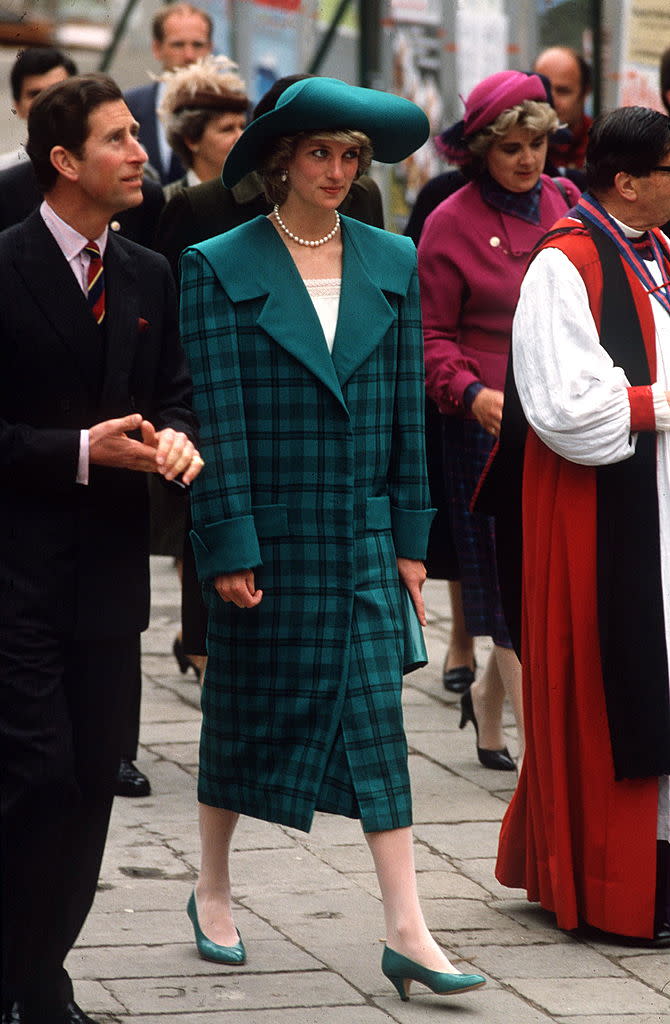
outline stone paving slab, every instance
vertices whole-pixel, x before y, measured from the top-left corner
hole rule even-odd
[[[670,1024],[670,1014],[649,1014],[636,1012],[631,1014],[623,1013],[612,1015],[586,1015],[565,1017],[561,1016],[554,1018],[557,1024]]]
[[[299,973],[245,974],[239,971],[232,971],[226,975],[220,974],[215,977],[166,976],[159,979],[145,979],[141,987],[131,980],[114,980],[107,983],[111,991],[121,1004],[134,1007],[132,1012],[174,1014],[195,1011],[226,1011],[231,1007],[257,1008],[328,1006],[357,1006],[363,1002],[363,997],[340,977],[326,970]]]
[[[246,892],[252,890],[257,894],[268,892],[294,894],[352,887],[347,874],[336,870],[319,858],[302,847],[298,846],[277,850],[249,851],[235,860],[235,890],[242,899]]]
[[[498,837],[500,826],[499,821],[472,820],[465,823],[458,822],[453,824],[417,824],[414,829],[417,839],[421,842],[425,842],[430,848],[456,858],[466,860],[470,858],[495,857],[497,851]]]
[[[627,977],[626,971],[601,954],[577,944],[539,944],[516,947],[508,945],[482,947],[473,958],[480,973],[505,981],[508,977],[523,978],[547,978],[556,979],[557,975],[564,979],[604,977]]]
[[[226,1007],[225,1024],[387,1024],[398,1019],[382,1010],[369,1006],[361,1006],[353,1008],[347,1006],[305,1007],[285,1009],[278,1008],[270,1010],[255,1009],[251,1010],[237,1010]],[[185,1013],[179,1015],[179,1024],[223,1024],[220,1011],[216,1013]],[[132,1020],[133,1024],[166,1024],[166,1016],[146,1016],[133,1014],[132,1018],[124,1016],[118,1017],[119,1023]]]
[[[507,983],[523,996],[550,1014],[566,1016],[590,1014],[631,1014],[670,1013],[670,999],[639,982],[630,978],[599,978],[586,980],[572,977],[568,986],[562,976],[552,978],[533,979],[508,977]]]
[[[670,952],[649,951],[644,954],[623,957],[619,960],[623,968],[655,988],[670,994]]]
[[[111,956],[108,947],[78,948],[69,955],[68,970],[73,978],[95,978],[104,981],[111,979],[160,979],[166,976],[177,976],[187,969],[189,976],[218,976],[226,969],[199,957],[192,937],[189,933],[190,923],[184,914],[183,942],[155,945],[133,945],[115,948]],[[245,939],[251,941],[252,949],[247,964],[235,969],[236,973],[304,972],[323,969],[324,964],[276,932],[274,938],[265,938],[257,935],[259,927],[245,930]]]
[[[546,1024],[553,1019],[544,1011],[530,1005],[515,994],[489,985],[461,996],[435,996],[423,987],[416,985],[411,988],[410,1000],[404,1003],[397,999],[380,1000],[379,1005],[387,1009],[400,1024],[432,1024],[436,1022],[452,1024]],[[353,1018],[350,1024],[356,1024]]]

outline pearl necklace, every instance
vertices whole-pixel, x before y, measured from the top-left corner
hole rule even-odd
[[[327,234],[321,238],[316,240],[307,240],[300,237],[291,232],[287,227],[280,216],[278,204],[275,204],[273,210],[274,215],[280,228],[287,236],[300,245],[310,247],[318,247],[323,245],[334,237],[340,227],[340,216],[337,210],[334,211],[336,220],[334,228]]]

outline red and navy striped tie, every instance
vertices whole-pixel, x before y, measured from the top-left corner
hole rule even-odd
[[[82,251],[89,256],[89,263],[87,279],[87,295],[89,307],[98,325],[102,324],[105,314],[105,288],[103,263],[99,247],[95,241],[88,241],[86,245]]]

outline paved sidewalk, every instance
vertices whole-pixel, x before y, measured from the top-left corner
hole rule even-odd
[[[198,958],[185,908],[199,862],[195,794],[200,694],[192,676],[180,677],[170,650],[178,622],[178,589],[170,559],[153,558],[153,621],[143,643],[144,697],[139,766],[149,774],[154,793],[147,799],[117,799],[96,903],[68,963],[80,1005],[101,1022],[158,1024],[369,1024],[447,1021],[451,1024],[528,1024],[555,1020],[564,1024],[670,1024],[670,955],[577,940],[555,930],[552,917],[527,903],[521,893],[504,889],[492,877],[497,835],[513,781],[508,774],[485,770],[476,763],[474,729],[458,730],[457,702],[443,691],[439,679],[448,626],[446,585],[429,582],[425,590],[430,623],[426,633],[432,664],[405,679],[405,704],[414,793],[416,848],[420,890],[429,926],[461,969],[480,971],[490,980],[483,989],[457,997],[438,997],[415,983],[409,1002],[403,1003],[380,971],[383,930],[381,904],[369,854],[356,822],[319,814],[311,835],[246,818],[238,828],[233,864],[238,923],[248,950],[248,963],[240,969],[220,968]],[[479,664],[486,658],[486,644],[480,645]]]

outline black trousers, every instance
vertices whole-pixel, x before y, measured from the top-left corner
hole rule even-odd
[[[66,635],[41,624],[0,632],[0,739],[2,771],[0,777],[0,885],[2,937],[2,993],[5,1004],[17,999],[24,1004],[26,1024],[47,1024],[72,997],[72,986],[62,964],[81,929],[93,901],[106,838],[121,747],[121,735],[128,702],[127,686],[139,658],[139,634],[115,636]]]

